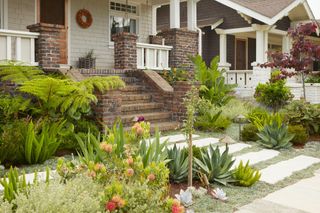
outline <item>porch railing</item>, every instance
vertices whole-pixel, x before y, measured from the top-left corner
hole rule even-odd
[[[38,33],[34,33],[21,31],[6,30],[0,29],[0,60],[13,60],[20,61],[26,64],[26,65],[30,65],[34,66],[38,65],[35,60],[35,39],[37,39],[39,35]]]
[[[166,70],[170,69],[169,64],[169,52],[173,47],[171,46],[161,45],[142,43],[137,43],[137,68],[140,69],[164,70]]]
[[[252,86],[252,82],[253,72],[252,70],[229,70],[231,71],[227,71],[226,74],[227,84],[237,84],[239,88],[240,87],[250,87]]]

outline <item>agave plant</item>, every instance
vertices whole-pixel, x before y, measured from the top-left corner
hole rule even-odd
[[[277,149],[288,148],[292,146],[293,145],[289,142],[294,138],[294,135],[288,133],[288,127],[284,124],[283,124],[279,126],[277,122],[273,122],[272,124],[269,124],[265,126],[261,132],[257,134],[260,139],[258,142],[265,147],[271,149]]]
[[[237,168],[236,167],[234,174],[233,172],[233,177],[237,182],[238,185],[243,186],[247,186],[245,187],[251,186],[259,180],[261,176],[261,173],[257,170],[254,169],[249,166],[249,161],[247,162],[245,166],[244,167],[242,160]]]
[[[167,165],[170,171],[169,177],[173,182],[177,182],[178,183],[183,181],[186,180],[188,173],[188,159],[187,152],[183,150],[177,148],[176,143],[173,148],[167,150],[168,155],[168,159],[172,160]]]
[[[229,155],[229,149],[227,145],[225,150],[221,155],[219,147],[214,148],[214,146],[210,145],[208,149],[206,151],[201,153],[201,157],[200,159],[194,158],[195,164],[195,169],[198,173],[203,174],[205,175],[210,183],[216,182],[225,185],[230,182],[232,182],[232,173],[231,168],[234,163],[234,160],[232,160],[232,155]]]

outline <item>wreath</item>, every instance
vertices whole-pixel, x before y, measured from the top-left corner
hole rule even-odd
[[[76,20],[78,24],[80,27],[85,29],[90,27],[92,25],[93,19],[91,14],[88,10],[84,9],[82,9],[78,11],[76,15]]]

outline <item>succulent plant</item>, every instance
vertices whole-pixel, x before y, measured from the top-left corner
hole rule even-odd
[[[229,182],[233,181],[231,177],[232,173],[231,168],[234,163],[234,160],[232,159],[232,155],[229,155],[229,149],[227,144],[225,150],[221,155],[219,147],[214,148],[214,146],[210,145],[208,149],[204,152],[201,153],[201,158],[199,159],[195,158],[195,170],[200,174],[200,178],[205,176],[207,180],[211,183],[216,182],[225,185]]]
[[[186,207],[190,206],[190,204],[191,206],[193,202],[192,199],[192,194],[191,190],[188,190],[188,189],[185,191],[181,189],[180,192],[180,194],[176,194],[175,196],[181,203],[182,204]]]
[[[245,166],[244,167],[242,160],[237,168],[236,167],[234,174],[233,172],[233,177],[237,182],[238,185],[243,186],[250,186],[257,182],[260,178],[261,177],[261,173],[257,170],[254,169],[249,166],[249,161],[247,162]]]
[[[176,143],[173,148],[167,150],[168,155],[168,159],[172,160],[169,162],[168,163],[168,167],[170,172],[169,177],[171,180],[178,183],[183,181],[186,180],[188,173],[188,158],[187,152],[184,151],[184,150],[177,148]]]
[[[213,191],[213,196],[217,199],[222,201],[226,201],[228,198],[226,195],[226,194],[222,189],[218,188],[214,190]]]
[[[284,124],[279,125],[277,122],[273,122],[272,124],[268,124],[263,128],[261,132],[257,134],[259,138],[258,142],[265,147],[271,149],[277,149],[288,148],[292,146],[293,145],[289,142],[294,138],[294,135],[288,133],[288,127]]]

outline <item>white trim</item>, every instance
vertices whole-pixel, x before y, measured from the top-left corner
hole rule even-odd
[[[187,29],[191,31],[196,31],[197,25],[197,1],[195,0],[187,0]]]
[[[315,18],[306,0],[296,0],[281,11],[275,16],[271,18],[261,14],[255,11],[229,0],[215,0],[218,2],[235,10],[246,15],[256,19],[265,23],[269,25],[272,25],[285,16],[292,10],[300,4],[303,4],[307,12],[310,19],[315,19]]]
[[[281,30],[273,28],[269,31],[269,32],[273,34],[284,36],[285,36],[289,33],[288,32]]]
[[[252,27],[243,27],[245,28],[241,28],[225,29],[221,29],[219,28],[215,29],[216,33],[219,34],[232,34],[241,33],[252,32],[256,30]]]
[[[180,28],[180,0],[170,0],[169,10],[170,12],[170,29],[175,28]]]
[[[211,25],[211,30],[212,30],[216,28],[224,22],[224,19],[222,18],[216,22],[215,23]]]
[[[18,36],[22,38],[37,38],[39,35],[39,33],[28,32],[26,31],[22,31],[8,30],[0,29],[0,34],[3,36],[12,36],[16,37]]]
[[[157,9],[161,7],[160,5],[152,5],[152,32],[151,30],[152,35],[156,35],[157,33]]]
[[[72,12],[71,7],[71,0],[68,0],[67,8],[68,12],[68,15],[67,20],[68,18],[67,25],[68,23],[67,28],[67,49],[68,47],[67,53],[68,51],[67,58],[67,62],[70,66],[71,64],[71,25],[72,21],[71,10]]]

